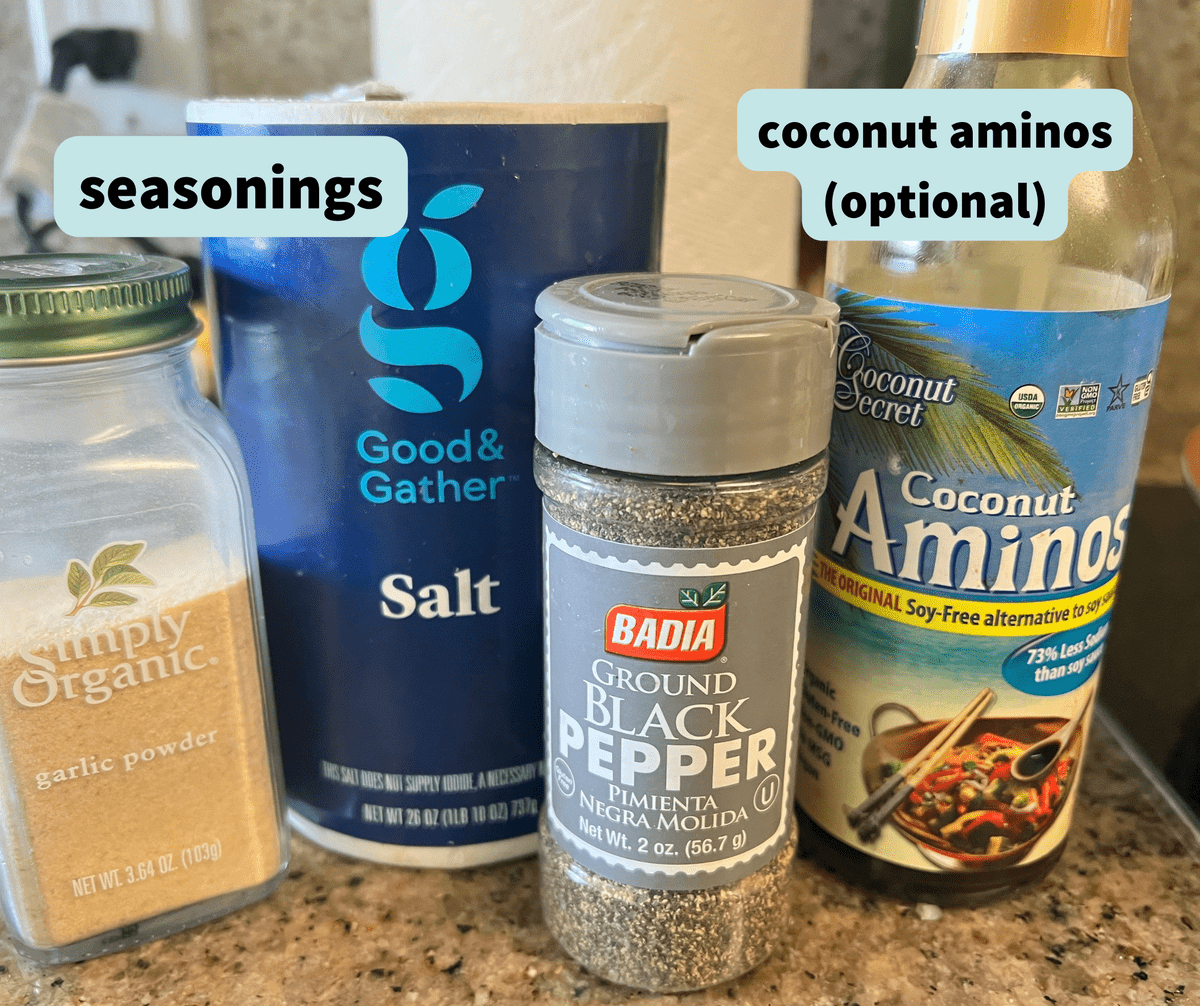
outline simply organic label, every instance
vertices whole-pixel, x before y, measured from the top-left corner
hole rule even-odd
[[[643,888],[687,890],[729,883],[753,872],[777,853],[787,838],[797,724],[809,525],[771,541],[724,549],[668,549],[616,544],[573,531],[545,516],[547,627],[548,817],[555,836],[574,858],[601,876]]]
[[[219,573],[205,569],[205,551],[193,547],[181,575],[178,551],[169,553],[148,533],[149,541],[97,536],[94,548],[65,562],[60,579],[36,578],[27,588],[40,626],[16,639],[9,632],[0,651],[0,720],[10,753],[13,795],[8,810],[29,847],[9,851],[30,868],[19,870],[22,902],[41,905],[41,914],[24,922],[19,937],[39,946],[63,945],[266,881],[279,867],[278,828],[260,694],[250,585],[243,576],[222,585]],[[22,544],[43,554],[63,549],[63,542],[51,535],[26,536]],[[137,515],[150,526],[188,514],[189,506]],[[128,525],[122,520],[88,522],[93,529]]]
[[[1148,393],[1135,403],[1129,390],[1153,374],[1168,304],[1104,313],[998,311],[885,300],[834,288],[842,310],[828,496],[820,513],[813,576],[815,586],[803,697],[798,798],[808,814],[839,840],[896,863],[924,870],[997,869],[1036,859],[1052,851],[1065,836],[1117,585],[1148,405]],[[960,714],[969,714],[966,728],[925,755],[922,750]]]

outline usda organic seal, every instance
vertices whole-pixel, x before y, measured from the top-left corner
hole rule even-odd
[[[1046,401],[1044,392],[1038,385],[1026,384],[1013,391],[1009,399],[1009,406],[1011,411],[1016,417],[1024,419],[1033,419],[1041,413]]]

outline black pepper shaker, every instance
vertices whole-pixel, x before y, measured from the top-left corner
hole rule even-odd
[[[542,895],[546,923],[564,948],[591,971],[615,982],[660,992],[694,989],[733,979],[772,953],[787,926],[789,872],[796,845],[794,790],[812,521],[826,478],[825,454],[832,407],[837,306],[801,292],[750,280],[713,276],[630,274],[561,281],[537,300],[535,475],[545,498],[547,799],[540,823]]]

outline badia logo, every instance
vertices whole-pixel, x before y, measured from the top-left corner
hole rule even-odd
[[[422,324],[403,328],[382,327],[374,320],[372,306],[366,307],[359,321],[359,338],[366,352],[379,362],[394,366],[451,366],[462,378],[461,402],[476,388],[482,374],[482,354],[474,337],[455,327]],[[437,274],[433,291],[420,312],[432,312],[456,303],[465,293],[471,281],[472,266],[468,251],[458,239],[441,230],[423,227],[418,229],[433,254]],[[361,273],[369,293],[385,305],[405,311],[417,312],[402,288],[398,270],[399,249],[411,231],[406,227],[391,236],[376,238],[368,244],[362,256]],[[434,413],[444,408],[436,396],[414,381],[398,377],[379,377],[368,380],[375,393],[391,406],[408,413]],[[440,190],[426,204],[422,214],[425,219],[449,220],[468,212],[483,194],[482,186],[463,184]]]
[[[686,587],[679,591],[680,609],[661,609],[619,604],[609,609],[605,621],[605,652],[649,660],[680,662],[700,662],[710,660],[721,653],[725,640],[728,582],[714,582],[701,589]]]

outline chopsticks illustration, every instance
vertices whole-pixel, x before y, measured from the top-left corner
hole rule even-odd
[[[996,694],[989,688],[984,688],[976,697],[943,727],[934,738],[899,770],[857,807],[846,809],[847,820],[863,842],[873,842],[879,837],[883,825],[926,775],[935,768],[994,700]]]

